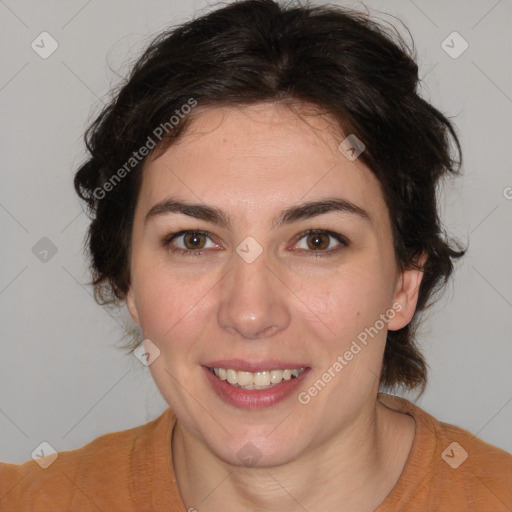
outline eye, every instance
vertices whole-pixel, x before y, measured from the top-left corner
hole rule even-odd
[[[179,253],[188,256],[198,256],[202,255],[201,249],[206,249],[215,248],[216,244],[210,243],[213,245],[209,246],[205,245],[207,240],[211,238],[209,232],[185,230],[168,235],[162,240],[162,244],[174,253]],[[178,244],[178,248],[174,246]]]
[[[297,235],[296,239],[300,242],[304,240],[302,243],[303,247],[298,247],[299,252],[311,253],[316,257],[331,256],[349,245],[349,241],[341,234],[326,230],[316,229],[312,229]],[[202,250],[211,249],[219,246],[212,242],[210,233],[198,230],[184,230],[179,232],[169,234],[162,239],[162,245],[173,253],[177,253],[186,256],[199,256],[203,255]],[[338,244],[332,250],[332,239],[336,240]],[[210,245],[206,244],[210,239]]]
[[[302,247],[298,247],[300,251],[303,251],[313,253],[315,257],[331,256],[350,244],[348,240],[341,234],[325,230],[317,229],[309,230],[298,235],[299,239],[299,242],[303,240]],[[334,249],[330,249],[332,239],[336,240],[338,243]]]

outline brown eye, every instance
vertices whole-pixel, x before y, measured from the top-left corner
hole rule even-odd
[[[216,244],[212,241],[209,232],[186,230],[176,233],[172,233],[166,236],[162,240],[162,245],[173,253],[190,256],[201,256],[204,254],[201,250],[211,249],[216,247]]]
[[[311,230],[304,232],[299,235],[299,239],[295,246],[301,252],[312,255],[316,257],[321,256],[331,256],[337,253],[343,249],[349,246],[349,241],[341,234],[325,230]]]
[[[324,233],[314,233],[307,236],[307,243],[309,248],[313,250],[319,250],[328,249],[330,241],[328,235]]]
[[[204,248],[205,240],[205,235],[201,233],[191,232],[183,235],[183,241],[185,248],[189,250],[200,249]]]

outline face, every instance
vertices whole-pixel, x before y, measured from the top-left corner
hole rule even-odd
[[[409,322],[413,314],[421,275],[416,271],[397,272],[389,214],[377,179],[359,159],[351,161],[337,148],[342,140],[326,116],[302,117],[284,107],[266,103],[248,107],[222,107],[204,110],[192,123],[184,137],[156,159],[147,160],[134,220],[131,261],[131,285],[126,302],[134,321],[140,324],[144,335],[161,353],[149,367],[157,386],[189,436],[227,463],[266,466],[285,463],[306,455],[368,420],[374,409],[387,329],[399,329]]]

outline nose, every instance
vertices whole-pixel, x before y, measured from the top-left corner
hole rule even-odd
[[[254,261],[249,263],[235,253],[232,262],[232,269],[221,282],[222,287],[220,304],[218,310],[218,321],[220,326],[231,334],[246,339],[257,339],[266,338],[274,335],[287,327],[290,321],[290,313],[286,303],[288,291],[284,283],[270,267],[264,252]]]

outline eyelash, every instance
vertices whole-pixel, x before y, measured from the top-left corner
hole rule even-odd
[[[300,251],[308,252],[313,254],[315,258],[322,257],[329,257],[334,255],[340,251],[344,247],[349,247],[349,242],[345,237],[338,233],[327,230],[317,229],[312,229],[303,232],[298,235],[295,243],[297,243],[305,237],[312,234],[325,234],[337,240],[342,245],[334,249],[328,250],[307,250],[301,249]],[[162,246],[171,250],[171,252],[180,254],[184,256],[198,257],[204,254],[199,250],[186,250],[179,248],[171,248],[171,242],[180,237],[190,234],[204,235],[211,239],[209,232],[198,230],[183,230],[178,232],[167,234],[162,240]]]

